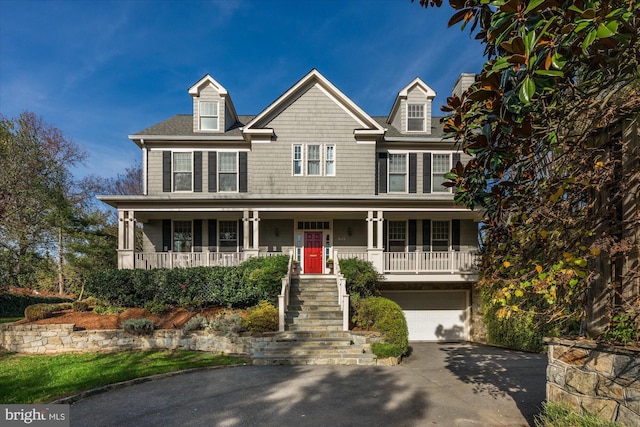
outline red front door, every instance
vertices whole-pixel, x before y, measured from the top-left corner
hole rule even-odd
[[[323,272],[322,251],[322,243],[323,232],[305,232],[304,251],[304,274],[320,274]]]

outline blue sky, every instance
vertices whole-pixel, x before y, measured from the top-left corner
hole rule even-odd
[[[73,170],[77,178],[93,173],[107,177],[116,175],[141,158],[139,149],[126,137],[176,114],[191,112],[192,104],[187,89],[208,72],[228,90],[239,114],[257,114],[314,67],[370,115],[387,115],[397,93],[418,75],[437,92],[436,107],[444,104],[458,75],[462,72],[478,72],[481,68],[483,47],[458,27],[448,29],[446,24],[453,11],[448,7],[426,10],[408,0],[159,0],[0,0],[0,113],[12,118],[24,111],[33,111],[91,153],[87,163]]]

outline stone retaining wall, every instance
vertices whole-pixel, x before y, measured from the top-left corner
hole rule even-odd
[[[640,426],[640,351],[600,345],[590,341],[581,341],[554,339],[549,341],[549,362],[547,370],[547,401],[564,403],[578,410],[585,410],[607,420],[616,421],[626,426]]]
[[[74,324],[26,325],[1,324],[0,329],[0,347],[11,352],[49,354],[79,352],[116,351],[138,349],[182,349],[204,351],[228,354],[239,354],[250,355],[270,341],[270,337],[233,336],[227,337],[221,334],[196,331],[186,334],[179,330],[168,329],[155,331],[149,336],[136,336],[126,333],[122,329],[114,330],[74,330]]]

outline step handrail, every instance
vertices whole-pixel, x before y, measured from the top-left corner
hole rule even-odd
[[[280,295],[278,295],[279,326],[279,331],[284,333],[285,329],[285,316],[287,308],[289,304],[291,277],[293,258],[293,251],[290,251],[287,272],[284,278],[282,278],[282,285]]]
[[[334,270],[336,278],[336,283],[338,291],[338,297],[340,308],[342,312],[342,323],[343,331],[349,331],[349,312],[350,306],[349,295],[346,290],[346,281],[345,276],[341,274],[340,269],[340,265],[338,255],[338,251],[334,248],[334,257],[335,261],[334,266]]]

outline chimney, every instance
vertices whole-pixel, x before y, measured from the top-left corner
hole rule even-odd
[[[459,97],[474,83],[475,83],[475,79],[476,75],[472,73],[461,73],[453,87],[452,94]]]

